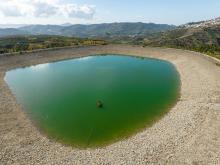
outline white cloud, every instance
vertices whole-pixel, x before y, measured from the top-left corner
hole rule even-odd
[[[12,5],[10,7],[8,6],[0,7],[2,13],[7,16],[13,16],[11,17],[16,16],[22,16],[23,15],[20,10],[18,10],[16,6]]]
[[[3,15],[8,16],[14,17],[19,16],[23,16],[27,14],[32,12],[33,10],[33,6],[30,5],[25,3],[25,0],[20,0],[24,3],[22,3],[18,0],[19,1],[15,0],[2,0],[1,3],[0,7],[0,11]]]
[[[35,2],[33,3],[35,8],[34,9],[34,13],[33,13],[35,17],[50,17],[50,16],[58,14],[59,8],[59,7],[53,4],[49,4],[51,3],[36,1],[38,2]]]
[[[0,13],[6,17],[22,17],[20,16],[27,17],[34,17],[36,18],[43,17],[45,18],[54,16],[70,18],[88,19],[92,19],[95,13],[95,6],[91,5],[79,5],[72,3],[65,3],[59,0],[1,0],[0,11]]]
[[[74,17],[88,19],[94,18],[93,17],[95,13],[95,7],[91,5],[85,5],[79,6],[75,4],[66,4],[68,5],[63,5],[61,8],[61,12],[66,14],[69,17]]]

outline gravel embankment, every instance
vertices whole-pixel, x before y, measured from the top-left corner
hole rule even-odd
[[[0,165],[9,164],[71,164],[113,164],[117,165],[122,164],[205,164],[220,164],[220,67],[216,65],[214,60],[209,60],[198,53],[187,51],[173,49],[153,48],[146,48],[130,46],[114,45],[102,46],[78,48],[72,48],[60,50],[41,52],[36,52],[28,55],[12,56],[1,56],[0,59]],[[157,58],[169,61],[175,65],[181,77],[181,97],[175,106],[160,120],[151,127],[125,140],[110,145],[104,148],[82,150],[69,147],[50,140],[39,132],[31,122],[14,98],[4,80],[5,71],[16,68],[65,59],[94,54],[106,53],[126,54]]]

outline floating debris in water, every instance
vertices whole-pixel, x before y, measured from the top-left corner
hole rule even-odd
[[[96,105],[98,108],[102,108],[103,106],[103,104],[100,100],[96,102]]]

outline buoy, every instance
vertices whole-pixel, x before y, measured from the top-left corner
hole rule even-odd
[[[96,105],[98,108],[102,108],[103,107],[103,103],[99,100],[100,101],[97,101]]]

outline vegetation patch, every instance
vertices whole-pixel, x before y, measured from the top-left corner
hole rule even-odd
[[[207,54],[216,58],[220,59],[220,25],[216,25],[216,26],[201,28],[189,28],[181,27],[177,28],[177,29],[162,33],[159,35],[155,35],[154,37],[146,39],[143,43],[144,46],[152,46],[167,47],[183,49],[195,51]]]
[[[20,52],[21,55],[23,51],[30,51],[40,49],[56,48],[61,47],[80,46],[100,45],[104,45],[108,43],[107,42],[103,40],[89,39],[83,39],[71,37],[55,36],[51,36],[40,35],[36,36],[17,36],[0,38],[0,54],[18,52]]]

